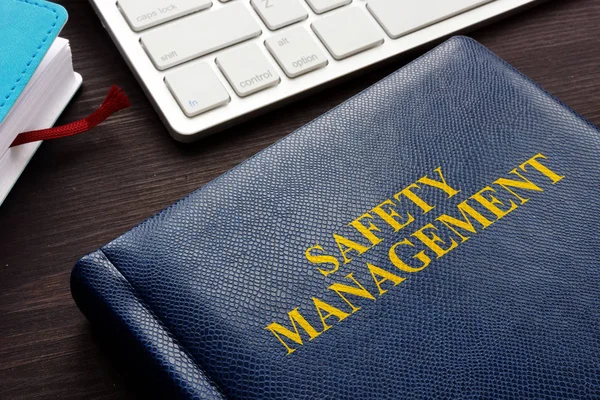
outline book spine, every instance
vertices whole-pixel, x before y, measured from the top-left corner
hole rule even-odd
[[[100,249],[80,260],[73,269],[71,276],[71,291],[76,304],[93,325],[107,335],[110,342],[116,344],[119,351],[123,351],[142,370],[154,378],[161,391],[169,394],[169,398],[175,397],[186,399],[196,398],[222,400],[226,399],[191,357],[156,317],[146,304],[142,302],[136,294],[135,290]]]

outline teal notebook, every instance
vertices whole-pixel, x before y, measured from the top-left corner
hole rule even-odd
[[[41,142],[27,144],[11,148],[10,145],[19,133],[27,131],[47,128],[53,125],[80,86],[82,78],[73,71],[70,48],[68,41],[57,36],[67,21],[67,12],[62,6],[41,0],[0,0],[0,205],[2,203],[39,146]]]
[[[0,54],[4,55],[0,57],[0,123],[2,123],[29,81],[45,55],[63,27],[67,20],[67,12],[62,6],[45,1],[33,0],[1,0],[0,5]]]

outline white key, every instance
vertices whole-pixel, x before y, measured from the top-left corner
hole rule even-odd
[[[362,8],[352,7],[335,12],[328,16],[316,20],[311,26],[317,35],[335,59],[341,60],[382,44],[384,40],[379,28],[375,22]]]
[[[275,69],[265,56],[255,44],[248,44],[229,51],[219,56],[216,60],[217,64],[235,91],[241,98],[265,89],[279,84],[280,78]]]
[[[314,37],[303,27],[296,27],[275,35],[265,40],[265,45],[288,77],[293,78],[326,66],[328,62],[327,58],[324,53],[315,41]]]
[[[276,30],[308,18],[308,14],[300,2],[300,0],[251,0],[251,5],[257,12],[263,21],[270,30]]]
[[[416,1],[412,0],[369,0],[367,7],[389,36],[393,39],[395,39],[439,22],[494,0],[420,0]]]
[[[309,5],[315,13],[320,14],[351,3],[353,0],[307,0]]]
[[[157,69],[163,70],[201,56],[260,35],[261,29],[252,13],[241,3],[235,2],[218,10],[203,12],[189,16],[178,21],[154,29],[142,35],[141,42]]]
[[[183,16],[212,6],[212,0],[118,0],[117,5],[132,29],[137,32]]]
[[[212,109],[229,103],[230,99],[229,95],[209,65],[205,63],[196,63],[187,65],[175,71],[168,73],[165,78],[165,82],[173,95],[186,115],[190,117],[200,114]]]

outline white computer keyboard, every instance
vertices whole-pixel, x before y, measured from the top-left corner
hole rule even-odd
[[[126,0],[91,0],[106,27],[175,139],[182,141],[192,141],[225,128],[333,81],[416,47],[485,21],[539,0]]]

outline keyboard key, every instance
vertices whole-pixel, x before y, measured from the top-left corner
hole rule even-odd
[[[235,2],[215,11],[208,11],[195,14],[166,25],[158,27],[144,34],[140,41],[158,70],[164,70],[190,60],[238,43],[260,35],[261,31],[255,17],[242,3]]]
[[[192,117],[228,103],[231,98],[209,65],[205,63],[189,64],[181,68],[166,75],[165,82],[182,109],[187,116]]]
[[[309,5],[315,13],[320,14],[351,3],[353,0],[307,0]]]
[[[263,21],[270,30],[276,30],[308,18],[308,14],[300,2],[300,0],[251,0],[251,5],[257,12]]]
[[[328,16],[319,19],[311,25],[314,31],[334,58],[338,60],[341,60],[382,44],[384,40],[379,28],[370,16],[362,9],[357,7],[353,7],[338,11]]]
[[[493,0],[421,0],[417,1],[407,0],[369,0],[367,7],[389,36],[393,39],[395,39],[439,22],[489,2]]]
[[[272,65],[256,44],[248,44],[243,46],[233,49],[220,56],[216,59],[217,64],[239,97],[244,97],[279,84],[280,78]]]
[[[145,0],[141,1],[137,0],[118,0],[117,5],[132,29],[138,32],[143,30],[186,15],[212,6],[212,0]]]
[[[328,62],[327,58],[322,50],[317,44],[313,36],[304,27],[297,27],[268,38],[265,42],[267,48],[284,71],[288,77],[293,78],[326,66]]]

